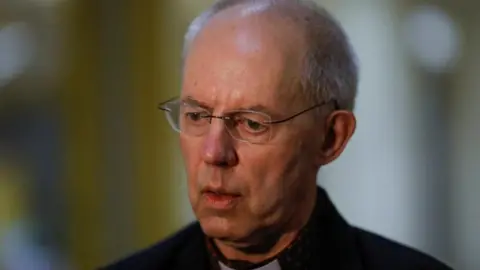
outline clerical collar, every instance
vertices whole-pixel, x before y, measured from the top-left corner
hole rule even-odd
[[[255,268],[255,270],[282,270],[282,269],[278,260],[274,260],[262,266]],[[233,269],[225,265],[221,262],[218,262],[219,266],[220,266],[220,270],[235,270],[237,269]]]
[[[211,266],[213,270],[222,270],[220,264],[224,265],[223,269],[248,270],[277,269],[275,268],[266,268],[265,266],[279,265],[281,270],[300,269],[308,269],[308,267],[314,259],[313,254],[319,248],[315,245],[319,245],[312,239],[316,239],[317,231],[317,218],[320,211],[318,202],[307,224],[299,233],[296,239],[285,249],[276,256],[259,263],[253,263],[245,261],[233,260],[226,259],[216,246],[211,238],[206,240]]]

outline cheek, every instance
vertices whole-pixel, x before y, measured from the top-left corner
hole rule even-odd
[[[185,166],[186,173],[187,175],[188,187],[191,192],[195,188],[196,178],[199,167],[202,161],[201,156],[200,148],[201,144],[200,140],[197,140],[193,138],[183,137],[185,136],[180,136],[180,146],[183,159]]]
[[[182,154],[183,159],[188,171],[192,166],[196,166],[201,160],[201,151],[202,142],[198,138],[194,138],[188,137],[181,135],[180,138],[180,146]]]
[[[261,186],[276,187],[281,187],[286,178],[285,176],[291,171],[292,163],[299,163],[299,159],[303,156],[294,148],[288,148],[278,145],[266,146],[264,145],[257,149],[246,150],[243,156],[243,162],[241,162],[244,167],[243,170],[248,170],[256,175],[254,183]]]
[[[261,149],[264,151],[245,151],[241,165],[240,171],[248,171],[250,175],[246,175],[245,179],[248,183],[251,196],[251,208],[257,209],[272,207],[285,199],[285,194],[289,194],[292,188],[296,188],[295,185],[301,171],[297,169],[299,165],[299,158],[295,152],[289,149],[285,149],[275,146],[269,149]]]

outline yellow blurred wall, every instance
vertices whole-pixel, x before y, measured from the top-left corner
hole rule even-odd
[[[130,43],[128,52],[129,66],[129,94],[132,104],[131,118],[132,146],[134,164],[133,195],[133,212],[125,211],[124,216],[125,220],[134,220],[134,242],[128,250],[117,251],[120,254],[127,254],[157,241],[171,233],[181,225],[176,213],[178,209],[172,190],[181,177],[175,135],[163,120],[163,116],[156,108],[156,103],[179,93],[179,57],[172,57],[173,52],[180,52],[179,41],[171,39],[168,11],[162,7],[164,2],[152,0],[141,1],[127,1],[111,8],[125,8],[125,19],[123,25],[117,25],[126,31]],[[105,231],[115,230],[115,224],[105,219],[105,211],[111,211],[105,206],[104,199],[107,192],[115,192],[115,187],[107,186],[102,176],[103,164],[101,124],[102,51],[110,48],[102,48],[101,35],[102,13],[107,12],[96,0],[72,0],[64,9],[65,19],[67,23],[67,54],[65,58],[68,72],[65,82],[62,99],[66,115],[67,153],[67,168],[66,178],[68,183],[70,232],[69,242],[71,255],[77,269],[92,269],[119,258],[110,258],[105,249]]]

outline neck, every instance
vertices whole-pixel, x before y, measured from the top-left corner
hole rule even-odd
[[[218,239],[214,239],[215,244],[224,257],[229,260],[238,260],[247,261],[253,263],[258,263],[274,257],[284,250],[294,242],[300,231],[307,223],[314,209],[316,200],[317,191],[316,187],[312,192],[307,192],[307,197],[304,192],[300,205],[294,208],[297,209],[306,209],[303,211],[294,211],[294,214],[288,219],[291,221],[281,228],[287,228],[276,232],[262,233],[262,237],[258,238],[257,244],[253,244],[240,247],[234,243],[226,242]]]

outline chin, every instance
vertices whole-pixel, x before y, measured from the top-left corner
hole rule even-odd
[[[235,241],[247,237],[247,234],[245,230],[240,230],[240,226],[238,226],[238,223],[223,217],[213,216],[215,217],[207,217],[199,219],[199,221],[203,231],[208,237],[230,241]]]

